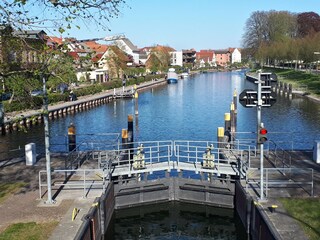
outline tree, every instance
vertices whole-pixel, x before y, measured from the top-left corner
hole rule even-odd
[[[250,18],[246,21],[245,30],[243,37],[243,46],[251,51],[251,55],[255,55],[257,53],[260,46],[268,45],[274,41],[283,41],[289,38],[295,37],[297,32],[296,15],[286,11],[268,11],[270,12],[262,11],[256,11],[251,14]]]
[[[306,12],[298,14],[297,18],[298,28],[298,33],[299,37],[305,37],[309,35],[311,35],[320,31],[320,17],[317,13],[313,12]]]
[[[248,54],[254,55],[257,51],[259,47],[262,43],[263,42],[268,40],[267,32],[268,16],[267,12],[263,11],[256,11],[251,14],[251,15],[247,20],[245,25],[245,29],[243,37],[243,44],[244,48],[247,48],[250,53]]]
[[[0,23],[4,25],[9,25],[16,29],[23,30],[27,28],[31,29],[40,28],[53,28],[59,30],[61,33],[73,27],[80,27],[75,23],[81,21],[86,23],[91,22],[95,23],[96,25],[105,29],[108,29],[107,24],[110,19],[119,15],[120,11],[119,9],[124,5],[125,0],[2,0],[0,3]]]

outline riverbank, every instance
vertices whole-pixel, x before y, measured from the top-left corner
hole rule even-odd
[[[110,90],[106,90],[100,93],[89,95],[79,97],[76,101],[66,102],[61,102],[48,106],[48,114],[50,118],[56,115],[68,114],[70,112],[75,112],[79,109],[94,105],[97,105],[108,102],[116,98],[116,96],[120,96],[129,92],[135,93],[133,92],[135,91],[139,92],[153,87],[159,85],[165,84],[167,83],[165,79],[158,79],[142,83],[136,86],[136,90],[134,90],[134,86],[128,86],[114,89]],[[29,110],[5,113],[4,124],[2,131],[9,132],[13,129],[13,130],[17,130],[22,127],[26,125],[31,125],[35,121],[42,121],[43,109]]]
[[[303,94],[296,93],[297,95],[308,98],[313,101],[320,103],[320,75],[317,75],[305,72],[300,71],[296,71],[293,69],[285,69],[269,67],[265,67],[263,72],[273,72],[278,76],[278,80],[292,85],[294,89],[299,89],[303,88],[306,90]]]

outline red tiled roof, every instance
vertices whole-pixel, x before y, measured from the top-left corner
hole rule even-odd
[[[71,56],[74,60],[78,60],[79,58],[79,56],[77,52],[68,52],[68,55]]]
[[[61,37],[57,37],[49,36],[49,38],[50,38],[52,42],[57,43],[59,45],[61,45],[63,42],[63,38]]]
[[[214,51],[212,50],[199,50],[201,51],[196,53],[196,57],[199,61],[199,59],[207,60],[209,60],[207,59],[212,60],[214,56]]]
[[[106,52],[109,46],[107,45],[100,44],[94,41],[87,41],[89,42],[84,42],[84,44],[92,50],[96,52],[104,52],[102,53]]]
[[[103,54],[101,53],[96,54],[92,59],[91,58],[92,62],[97,62],[102,58]]]

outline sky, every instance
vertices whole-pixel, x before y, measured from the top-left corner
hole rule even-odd
[[[86,39],[96,37],[102,37],[123,34],[135,45],[139,48],[158,44],[172,47],[178,51],[184,49],[189,49],[193,48],[198,51],[202,49],[225,49],[229,47],[242,47],[242,38],[246,22],[252,13],[256,11],[283,10],[295,13],[308,12],[313,11],[320,14],[320,0],[126,0],[126,5],[120,9],[121,13],[118,18],[112,18],[108,25],[110,32],[102,31],[97,31],[96,26],[86,27],[82,25],[80,30],[70,30],[69,35],[78,39]]]

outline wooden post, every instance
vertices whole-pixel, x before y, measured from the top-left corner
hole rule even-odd
[[[224,142],[223,144],[224,140],[224,128],[222,127],[218,127],[217,132],[217,138],[218,144],[218,148],[223,148],[224,146]]]
[[[128,150],[127,152],[128,144],[128,130],[126,129],[122,129],[122,148],[123,150],[120,156],[120,164],[123,164],[128,163],[129,159],[128,158]]]
[[[128,148],[130,152],[130,159],[133,159],[133,153],[134,143],[133,145],[134,140],[133,125],[133,115],[129,114],[128,117]]]
[[[138,92],[135,92],[134,99],[135,97],[135,115],[136,115],[140,114],[138,112]]]
[[[230,106],[230,132],[232,137],[231,141],[233,141],[235,134],[236,129],[235,120],[235,107],[233,101]],[[230,142],[230,139],[229,140]]]
[[[71,123],[68,128],[68,140],[69,148],[69,152],[74,151],[76,148],[76,128],[73,123]]]
[[[292,84],[289,84],[289,98],[292,98]]]
[[[225,127],[224,125],[225,130],[230,130],[231,128],[231,120],[230,122],[231,118],[230,113],[225,113],[224,117],[225,123]]]
[[[128,130],[126,129],[122,129],[122,149],[126,149],[127,148],[128,138]]]
[[[238,102],[237,96],[237,92],[235,88],[233,99],[234,107],[234,132],[238,131],[237,130],[237,104],[238,106],[237,102]]]

